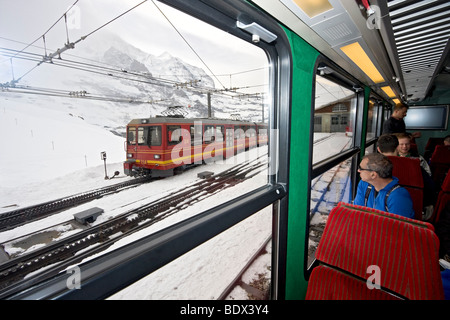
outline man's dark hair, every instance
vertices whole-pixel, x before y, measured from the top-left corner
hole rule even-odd
[[[378,139],[377,145],[381,153],[385,153],[388,152],[390,153],[395,152],[396,148],[398,147],[399,143],[397,136],[396,136],[392,134],[383,134],[385,135],[381,135]]]
[[[409,106],[405,104],[401,103],[397,104],[394,106],[392,111],[400,110],[404,108],[406,108],[408,111],[409,107]]]
[[[382,178],[391,178],[392,176],[393,165],[389,158],[380,153],[372,153],[365,156],[363,157],[368,159],[368,164],[367,162],[368,169],[370,169],[378,173],[378,175]]]

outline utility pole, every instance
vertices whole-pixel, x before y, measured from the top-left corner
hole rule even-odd
[[[207,92],[207,96],[208,112],[208,118],[211,118],[212,114],[211,116],[212,113],[211,106],[211,92],[209,91]]]

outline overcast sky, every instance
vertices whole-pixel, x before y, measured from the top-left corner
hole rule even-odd
[[[265,67],[267,63],[265,54],[254,46],[196,20],[158,2],[159,7],[186,39],[215,75],[234,73]],[[152,1],[148,1],[89,36],[78,44],[75,49],[66,51],[73,55],[77,55],[77,46],[93,46],[108,32],[112,32],[143,51],[156,55],[166,51],[190,63],[202,68],[209,73],[204,65],[165,18]],[[41,36],[77,1],[73,0],[0,0],[0,48],[20,50],[37,39],[39,39],[34,45],[42,48],[45,44]],[[79,0],[68,15],[68,41],[73,42],[90,33],[121,14],[142,2],[142,0],[123,0],[119,1],[103,0]],[[63,46],[67,41],[66,29],[63,18],[44,36],[48,54]],[[11,59],[0,56],[0,83],[11,80]],[[44,50],[30,47],[24,50],[42,54]],[[222,80],[226,87],[230,84],[230,80]],[[14,65],[22,63],[15,58]],[[5,72],[9,74],[6,79]]]

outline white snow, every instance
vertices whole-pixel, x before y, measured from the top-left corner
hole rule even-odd
[[[125,156],[124,139],[66,112],[46,109],[45,99],[34,100],[27,97],[13,97],[5,95],[0,97],[0,128],[1,142],[0,169],[2,173],[0,189],[0,213],[116,183],[130,178],[123,175],[122,162]],[[111,299],[216,299],[256,251],[271,236],[271,208],[269,207],[228,230],[111,297]],[[152,182],[146,185],[124,191],[113,197],[106,197],[23,226],[0,233],[0,242],[10,254],[21,254],[35,249],[43,244],[21,249],[13,243],[27,235],[73,219],[73,214],[92,207],[104,208],[105,213],[94,223],[100,223],[112,216],[150,202],[198,181],[197,173],[207,170],[218,173],[232,166],[234,161],[228,164],[213,164],[192,169],[176,176]],[[268,177],[263,173],[251,180],[225,190],[198,203],[150,227],[117,242],[109,251],[222,203],[265,184]],[[48,230],[46,234],[53,241],[78,231],[67,226]],[[119,176],[110,180],[105,180],[105,170],[99,154],[103,151],[107,151],[107,173],[110,177],[115,170],[122,172]],[[270,273],[270,252],[261,258],[257,272]],[[229,299],[248,299],[244,290],[236,290],[230,295]],[[252,151],[248,157],[259,155],[264,151],[260,148]],[[247,276],[257,278],[255,272]],[[331,151],[331,145],[322,148]],[[337,143],[329,142],[335,147]]]
[[[0,169],[2,173],[0,192],[0,213],[115,183],[130,178],[123,175],[122,162],[125,156],[124,139],[64,112],[51,111],[40,105],[42,99],[33,102],[32,109],[28,98],[0,96],[2,108],[0,120],[1,148],[8,152],[2,152],[0,158]],[[271,210],[268,208],[185,255],[144,279],[131,288],[124,290],[111,298],[124,299],[214,299],[224,290],[249,258],[271,234]],[[95,223],[100,223],[109,217],[160,198],[169,193],[189,185],[198,180],[197,173],[207,170],[218,173],[234,165],[234,160],[227,164],[215,164],[194,168],[180,175],[152,182],[144,186],[122,191],[118,196],[102,198],[76,208],[0,233],[0,242],[10,254],[21,254],[35,249],[43,244],[24,249],[12,244],[27,235],[73,219],[73,214],[95,206],[103,208],[105,212]],[[226,190],[180,212],[155,225],[118,242],[109,251],[181,220],[187,218],[266,183],[267,177],[264,173],[251,181],[243,183],[236,188]],[[64,230],[47,229],[51,241],[77,232],[67,225]],[[116,169],[122,173],[112,180],[105,180],[104,166],[100,156],[101,151],[107,151],[107,170],[109,177]],[[249,233],[253,236],[251,246],[245,241]]]

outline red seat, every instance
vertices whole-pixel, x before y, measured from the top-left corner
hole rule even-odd
[[[431,224],[370,208],[348,204],[340,202],[330,213],[324,232],[316,252],[316,259],[322,264],[312,270],[305,299],[430,299],[437,300],[444,299],[444,294],[439,265],[439,241]],[[370,289],[367,283],[373,284],[373,277],[380,288]],[[376,277],[377,271],[372,271],[378,267],[378,278]]]
[[[411,141],[410,145],[410,149],[409,151],[411,155],[417,156],[419,155],[418,148],[416,143],[412,143]]]
[[[430,137],[427,142],[424,153],[424,159],[428,162],[435,149],[436,146],[439,145],[443,145],[444,143],[444,138],[442,137]]]
[[[431,157],[430,162],[430,168],[432,172],[432,177],[436,185],[440,188],[444,180],[446,174],[450,167],[450,146],[441,145],[437,145]]]
[[[334,268],[324,265],[320,265],[314,269],[309,280],[307,296],[306,300],[398,300],[400,299],[382,290],[368,290],[366,282],[346,274]]]
[[[447,204],[450,200],[450,176],[449,171],[448,171],[441,187],[434,210],[432,219],[433,223],[437,223],[439,220],[441,212],[442,212]]]
[[[415,218],[418,220],[422,220],[423,202],[424,194],[423,190],[424,186],[422,173],[420,165],[420,160],[417,158],[409,158],[393,156],[389,156],[389,158],[393,164],[393,175],[399,179],[399,184],[406,188],[409,192],[411,196],[415,213]]]

